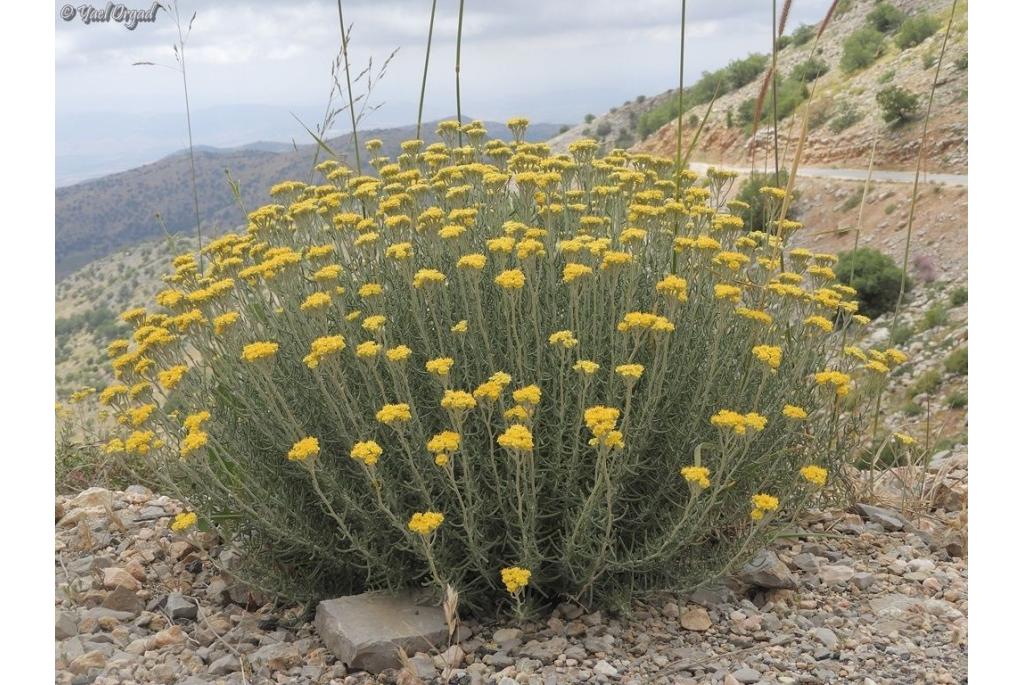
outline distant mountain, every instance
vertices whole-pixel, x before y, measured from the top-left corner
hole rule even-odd
[[[164,232],[194,234],[195,226],[188,154],[182,151],[141,167],[56,189],[56,276],[59,280],[92,261],[135,243],[162,236]],[[273,184],[286,179],[308,179],[317,146],[313,144],[295,146],[277,143],[254,143],[226,149],[203,146],[196,150],[196,170],[200,212],[204,234],[211,235],[243,223],[245,213],[269,201],[268,190]],[[361,143],[374,137],[383,140],[383,153],[393,158],[400,152],[400,142],[415,137],[415,125],[395,128],[359,131]],[[329,139],[328,144],[343,160],[354,160],[351,134]],[[528,129],[527,138],[532,141],[546,140],[558,133],[557,124],[534,124]],[[484,122],[492,138],[507,138],[509,132],[503,123]],[[436,121],[423,124],[423,137],[428,143],[437,141]],[[238,205],[231,191],[225,170],[240,187],[242,207]]]

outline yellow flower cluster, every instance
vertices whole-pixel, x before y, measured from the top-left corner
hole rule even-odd
[[[270,357],[275,355],[279,348],[279,343],[265,341],[250,343],[244,346],[242,352],[241,359],[245,361],[251,362]]]
[[[801,468],[800,473],[803,478],[808,482],[819,487],[824,486],[827,480],[828,475],[828,471],[821,467],[814,465],[808,465]]]
[[[710,418],[712,425],[721,428],[728,428],[741,435],[745,434],[748,428],[758,431],[763,430],[768,420],[763,415],[753,412],[744,415],[731,410],[723,409]]]
[[[500,573],[502,581],[509,593],[514,595],[519,592],[528,585],[531,575],[529,570],[519,567],[508,567],[502,569]]]
[[[292,461],[303,461],[311,457],[317,456],[320,452],[320,448],[318,439],[314,437],[306,437],[296,442],[289,451],[287,455],[288,459]]]
[[[381,446],[374,440],[355,442],[350,452],[350,455],[352,459],[362,462],[367,466],[372,466],[376,464],[383,452]]]
[[[376,418],[378,422],[388,425],[393,425],[407,422],[411,420],[411,412],[408,403],[398,403],[396,404],[385,404],[376,414]]]
[[[417,512],[412,515],[408,523],[408,528],[413,532],[423,536],[431,535],[444,521],[444,514],[437,512],[428,511],[426,512]]]
[[[196,525],[198,521],[198,517],[196,513],[192,512],[185,512],[175,516],[170,526],[171,530],[175,532],[182,532]]]
[[[433,454],[435,462],[438,466],[446,466],[450,458],[459,448],[461,441],[460,435],[452,431],[444,431],[433,436],[427,443],[427,450]]]
[[[615,428],[620,415],[619,409],[600,405],[585,409],[584,420],[588,428],[594,436],[590,441],[590,446],[598,446],[621,450],[624,446],[623,434]]]
[[[671,332],[675,330],[675,326],[665,317],[651,313],[637,312],[636,311],[625,314],[621,322],[617,326],[617,331],[624,332],[632,331],[636,329],[646,329],[656,332]]]
[[[534,442],[532,433],[525,425],[519,424],[512,424],[498,437],[497,441],[499,445],[512,451],[527,452],[531,452],[534,447]]]
[[[687,466],[680,469],[680,474],[687,482],[692,483],[702,489],[710,487],[710,471],[707,467],[695,466]]]
[[[772,370],[776,370],[780,367],[782,358],[782,348],[777,346],[763,345],[758,345],[752,348],[753,355],[759,360],[769,366]]]
[[[750,515],[753,520],[758,521],[764,518],[765,513],[777,510],[779,506],[779,500],[773,495],[763,494],[756,494],[751,497],[751,502],[753,507]]]

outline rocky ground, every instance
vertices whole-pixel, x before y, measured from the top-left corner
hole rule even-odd
[[[466,624],[458,634],[461,641],[444,651],[412,655],[405,668],[375,675],[349,671],[334,658],[296,608],[256,606],[255,597],[217,568],[231,566],[230,555],[201,534],[180,535],[169,531],[170,518],[182,508],[178,503],[136,485],[120,493],[94,488],[72,497],[58,496],[55,515],[55,641],[57,684],[165,683],[237,685],[263,683],[337,684],[442,682],[511,685],[518,683],[835,683],[966,683],[967,580],[966,553],[966,453],[947,453],[934,460],[922,488],[935,506],[924,516],[906,518],[894,510],[856,506],[847,511],[810,513],[803,523],[804,534],[779,541],[727,584],[684,597],[656,597],[634,602],[628,615],[614,615],[563,604],[537,622],[501,625]],[[875,484],[879,496],[899,496],[899,483],[912,481],[914,474],[892,472]]]

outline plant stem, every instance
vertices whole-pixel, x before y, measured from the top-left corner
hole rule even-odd
[[[192,191],[198,243],[198,251],[199,273],[202,274],[204,270],[203,265],[202,241],[201,224],[198,201],[198,193],[190,110],[190,106],[186,72],[185,55],[185,42],[181,32],[181,26],[177,3],[175,4],[176,21],[179,38],[179,47],[181,70],[186,110],[187,131],[189,144],[189,151]]]
[[[893,323],[890,329],[890,337],[898,326],[901,309],[905,293],[906,277],[906,271],[908,266],[912,229],[915,213],[918,194],[919,181],[925,153],[927,139],[928,127],[938,81],[948,41],[955,15],[958,0],[954,0],[950,9],[950,16],[943,39],[942,45],[935,68],[935,74],[930,92],[924,120],[921,141],[919,145],[917,160],[905,241],[899,293],[894,311]]]
[[[352,132],[353,146],[358,174],[362,175],[357,127],[350,73],[350,63],[347,50],[348,42],[348,36],[345,27],[341,0],[337,0],[337,3],[342,44],[342,51],[344,62],[350,116],[351,120]]]
[[[678,111],[677,126],[676,152],[674,169],[675,175],[675,200],[679,200],[681,188],[682,142],[683,94],[683,81],[685,46],[685,34],[686,0],[681,0],[680,39],[679,66],[679,79],[677,101],[677,107]],[[673,246],[672,253],[672,273],[676,273],[677,261],[677,255]],[[678,236],[679,225],[678,218],[674,224],[674,237]]]
[[[458,21],[456,51],[455,75],[456,77],[456,94],[457,118],[459,125],[458,139],[461,148],[463,142],[462,131],[461,97],[460,80],[461,52],[461,44],[463,21],[464,0],[460,0]]]
[[[428,31],[428,39],[426,51],[418,112],[416,131],[416,138],[420,140],[423,109],[424,103],[430,53],[432,40],[432,35],[436,11],[437,0],[433,0]]]

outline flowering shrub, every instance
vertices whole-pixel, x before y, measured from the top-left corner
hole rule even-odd
[[[204,248],[204,269],[192,254],[177,257],[155,309],[124,312],[135,332],[109,349],[119,382],[99,394],[120,415],[123,431],[106,449],[144,455],[167,485],[198,514],[175,523],[213,529],[248,552],[246,568],[267,587],[300,596],[451,582],[471,608],[552,599],[562,595],[609,601],[634,591],[693,586],[734,567],[831,484],[858,433],[858,418],[840,412],[839,400],[857,383],[876,390],[898,354],[843,346],[862,324],[853,289],[835,283],[834,257],[784,247],[798,222],[770,221],[769,233],[745,229],[743,203],[725,202],[734,176],[712,170],[703,181],[663,159],[618,151],[598,159],[594,140],[574,142],[568,155],[552,156],[545,145],[522,143],[526,120],[512,120],[515,142],[487,141],[479,123],[463,128],[468,145],[456,147],[457,123],[440,124],[444,145],[407,141],[397,161],[374,156],[375,176],[357,176],[333,160],[318,165],[323,184],[281,183],[270,191],[276,203],[251,212],[246,233],[224,235]],[[784,190],[762,188],[767,213],[778,214]]]

